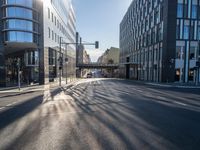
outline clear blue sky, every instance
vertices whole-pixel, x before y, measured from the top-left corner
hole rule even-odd
[[[80,34],[83,40],[84,41],[89,42],[93,42],[97,40],[100,42],[100,46],[99,50],[94,50],[94,48],[92,47],[86,47],[93,61],[95,61],[99,55],[112,46],[115,47],[119,47],[119,25],[132,0],[73,0],[73,3],[76,15],[76,24],[77,30]]]

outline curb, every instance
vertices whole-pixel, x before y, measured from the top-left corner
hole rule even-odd
[[[185,88],[196,89],[200,89],[200,86],[188,86],[174,85],[169,85],[165,84],[167,85],[162,84],[150,83],[143,82],[146,83],[144,84],[150,85],[164,87],[168,87],[181,88]]]
[[[12,89],[14,88],[10,88],[10,91],[9,89],[7,90],[0,90],[0,94],[13,93],[19,93],[23,94],[24,93],[31,92],[44,91],[45,89],[45,85],[40,85],[40,87],[34,86],[25,87],[21,88],[20,92],[18,89],[19,88]],[[80,79],[76,79],[78,80],[73,81],[66,85],[61,85],[61,88],[62,87],[67,88],[77,82],[81,80]],[[59,88],[60,87],[58,84],[57,86],[55,82],[55,85],[47,84],[48,87],[49,85],[49,89]]]

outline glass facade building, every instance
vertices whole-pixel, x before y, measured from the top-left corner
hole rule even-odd
[[[200,54],[199,47],[200,32],[199,24],[200,14],[200,0],[133,0],[120,25],[120,52],[121,76],[128,78],[132,78],[137,80],[141,80],[157,82],[194,82],[199,81],[199,72],[196,63]]]
[[[16,61],[20,59],[19,67],[22,84],[26,84],[37,83],[44,84],[50,81],[58,81],[57,77],[58,78],[61,76],[64,81],[67,77],[66,70],[73,70],[71,64],[75,64],[75,46],[66,47],[66,45],[61,45],[61,51],[60,48],[60,43],[65,42],[75,42],[75,35],[76,31],[75,26],[75,14],[72,7],[71,0],[47,0],[43,1],[39,0],[0,0],[1,11],[0,18],[1,19],[0,26],[1,33],[0,46],[0,86],[11,86],[17,84],[18,68]],[[60,65],[58,61],[60,57],[64,60],[71,59],[66,63],[59,69]],[[72,71],[71,76],[75,77],[75,70],[74,73]],[[67,50],[69,52],[67,55]]]

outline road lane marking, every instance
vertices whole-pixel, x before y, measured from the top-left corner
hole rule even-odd
[[[156,96],[156,98],[163,100],[167,100],[167,98],[160,96]]]
[[[1,107],[0,110],[4,109],[6,107]]]
[[[173,103],[181,105],[186,106],[187,104],[181,102],[175,101],[173,101]]]

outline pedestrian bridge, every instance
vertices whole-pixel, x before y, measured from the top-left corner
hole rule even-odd
[[[81,69],[85,68],[88,69],[115,69],[119,68],[119,64],[104,64],[94,63],[91,63],[87,64],[77,64],[77,68],[78,67]]]

